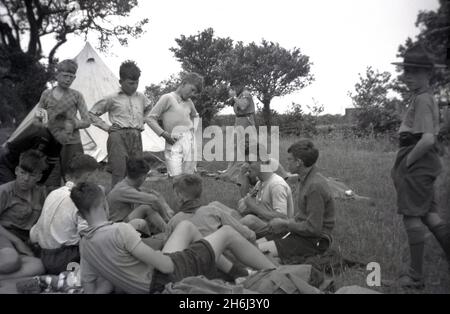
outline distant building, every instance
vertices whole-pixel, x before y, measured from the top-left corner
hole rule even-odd
[[[345,111],[345,119],[346,123],[350,123],[351,124],[356,123],[357,119],[357,114],[363,109],[359,108],[346,108]]]

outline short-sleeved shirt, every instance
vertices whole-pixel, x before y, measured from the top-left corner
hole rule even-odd
[[[39,103],[41,108],[47,110],[48,116],[48,127],[50,131],[56,138],[60,138],[59,134],[56,133],[60,126],[55,124],[55,117],[61,114],[64,114],[67,120],[77,120],[77,112],[79,112],[81,118],[86,124],[88,127],[90,120],[88,110],[83,96],[80,92],[73,89],[67,89],[61,99],[56,99],[53,95],[54,88],[43,91]],[[65,136],[64,143],[60,144],[74,144],[81,143],[80,133],[78,129],[75,129],[73,133],[70,135]]]
[[[70,197],[70,193],[75,183],[68,181],[65,186],[55,190],[50,193],[44,203],[41,215],[38,221],[30,230],[30,238],[33,243],[38,243],[41,248],[46,249],[57,249],[66,246],[78,245],[80,240],[79,232],[87,228],[89,224],[78,214],[78,210]]]
[[[46,197],[46,191],[45,187],[37,185],[30,191],[22,192],[17,186],[15,180],[0,186],[0,225],[7,228],[10,227],[16,228],[28,231],[35,224],[39,217]]]
[[[111,123],[121,128],[131,128],[140,130],[144,130],[144,119],[151,108],[151,103],[145,95],[139,92],[135,92],[131,97],[121,90],[111,95],[110,95],[99,101],[91,108],[90,112],[98,116],[108,113],[109,119]]]
[[[264,181],[259,181],[255,187],[257,190],[256,201],[263,203],[266,207],[283,214],[289,217],[293,217],[294,212],[294,208],[292,194],[290,186],[286,182],[285,180],[278,175],[274,173],[268,180]]]
[[[106,279],[123,292],[133,294],[144,294],[149,292],[151,282],[154,268],[133,257],[132,252],[141,241],[140,234],[130,225],[126,223],[114,223],[110,222],[103,225],[95,227],[90,227],[86,230],[82,232],[82,238],[80,242],[81,270],[81,280],[83,284],[95,282],[100,277]]]
[[[237,99],[234,104],[234,111],[236,115],[237,116],[248,115],[254,113],[255,113],[255,107],[251,94],[247,91],[245,91],[241,93]],[[247,105],[245,109],[241,109],[238,104],[242,102],[245,102]]]
[[[148,193],[141,191],[134,187],[128,184],[127,179],[124,179],[115,185],[113,189],[109,193],[107,196],[107,200],[109,205],[110,213],[110,220],[115,222],[124,221],[129,214],[139,205],[145,204],[149,204],[155,200],[154,196]]]
[[[177,126],[176,132],[181,134],[185,131],[189,131],[195,128],[191,119],[199,115],[191,99],[185,100],[181,99],[175,92],[168,93],[168,94],[162,95],[152,110],[150,111],[149,116],[157,120],[162,119],[163,129],[158,130],[154,130],[158,135],[162,134],[164,130],[171,134]]]
[[[332,193],[325,178],[320,174],[314,165],[303,181],[299,181],[297,191],[297,207],[295,211],[294,221],[300,224],[300,228],[303,235],[306,233],[307,235],[321,237],[324,233],[330,235],[335,223],[335,205]]]
[[[399,133],[404,132],[409,132],[414,134],[429,133],[437,135],[439,131],[439,108],[432,94],[426,91],[415,95],[407,109],[406,113],[399,130]]]

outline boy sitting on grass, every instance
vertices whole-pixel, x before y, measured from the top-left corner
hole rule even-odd
[[[230,214],[233,210],[218,202],[213,202],[207,205],[202,206],[200,200],[202,192],[202,179],[196,175],[183,175],[174,179],[173,186],[174,192],[180,203],[178,213],[173,216],[169,222],[169,229],[173,231],[179,223],[184,220],[189,220],[195,225],[203,236],[210,234],[225,225],[231,226],[250,242],[254,242],[256,237],[254,232],[242,224]]]
[[[47,273],[57,275],[67,270],[67,265],[72,262],[80,263],[79,248],[79,243],[80,239],[79,232],[87,227],[87,222],[78,215],[78,210],[70,198],[70,193],[73,187],[80,182],[90,180],[95,182],[97,174],[98,163],[92,156],[82,154],[72,158],[67,169],[66,182],[65,186],[55,190],[49,194],[44,204],[41,215],[35,225],[31,228],[30,235],[32,242],[37,244],[40,248],[40,256]]]
[[[274,241],[262,242],[258,245],[263,252],[269,252],[275,257],[279,257],[283,263],[289,263],[289,259],[297,257],[312,256],[323,253],[331,246],[331,233],[335,224],[335,206],[333,196],[325,179],[318,171],[315,165],[320,153],[310,140],[304,139],[293,144],[288,150],[288,168],[291,173],[299,175],[298,186],[296,191],[297,203],[295,210],[294,217],[286,218],[275,217],[268,222],[275,235]]]
[[[233,265],[222,257],[223,250],[229,249],[243,264],[258,270],[275,268],[274,264],[267,259],[256,247],[247,241],[232,228],[228,226],[224,227],[204,238],[192,223],[185,221],[180,223],[169,238],[162,251],[156,251],[143,243],[139,235],[133,227],[125,223],[114,223],[109,221],[105,209],[106,201],[102,191],[96,184],[86,182],[81,183],[72,190],[71,197],[79,210],[80,214],[87,220],[89,227],[84,233],[80,243],[82,283],[86,293],[111,293],[115,288],[126,293],[154,293],[163,291],[166,284],[172,282],[177,282],[187,277],[209,274],[216,266],[226,273],[230,271]]]
[[[44,268],[40,259],[36,258],[28,245],[29,241],[29,231],[38,219],[42,209],[46,196],[45,187],[38,185],[37,184],[47,166],[44,155],[40,152],[36,150],[30,150],[21,154],[19,164],[16,168],[16,180],[0,185],[0,280],[12,279],[43,274]]]
[[[107,196],[110,210],[110,220],[114,222],[129,222],[135,219],[144,219],[148,222],[148,227],[143,229],[144,233],[161,233],[167,230],[167,222],[174,213],[163,197],[157,192],[152,190],[148,192],[139,190],[144,183],[150,168],[146,161],[142,158],[130,158],[127,162],[127,173],[126,178],[116,184]]]

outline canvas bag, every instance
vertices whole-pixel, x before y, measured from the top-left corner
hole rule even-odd
[[[264,294],[320,294],[321,292],[318,288],[324,280],[323,274],[316,270],[310,265],[282,265],[275,269],[272,269],[260,271],[252,275],[242,283],[244,288]]]

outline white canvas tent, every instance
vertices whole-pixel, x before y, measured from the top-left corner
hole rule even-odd
[[[75,59],[78,64],[77,76],[71,87],[82,93],[89,109],[98,101],[104,97],[118,91],[120,86],[117,78],[106,65],[88,42]],[[84,152],[94,157],[98,161],[104,161],[107,157],[107,150],[106,145],[108,133],[94,126],[92,126],[87,129],[80,130],[81,138],[83,144]],[[165,143],[163,139],[158,136],[145,124],[145,129],[142,133],[143,150],[153,152],[163,151]],[[8,141],[12,140],[22,133],[33,121],[36,109],[35,106],[11,136]],[[102,118],[109,123],[106,113]]]

